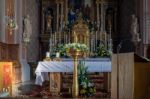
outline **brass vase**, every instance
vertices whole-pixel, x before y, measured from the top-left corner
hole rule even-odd
[[[78,78],[78,73],[77,69],[78,65],[78,57],[81,57],[83,55],[82,51],[78,50],[74,50],[70,49],[67,51],[68,55],[72,57],[74,61],[74,65],[73,78],[72,92],[72,96],[74,97],[78,97],[79,95],[79,91]]]

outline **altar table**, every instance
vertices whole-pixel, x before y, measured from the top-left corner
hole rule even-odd
[[[39,62],[37,67],[35,71],[36,76],[36,80],[35,84],[40,85],[42,85],[42,82],[46,80],[49,80],[48,73],[49,72],[53,73],[56,72],[73,72],[73,60],[71,59],[62,59],[62,61],[46,61],[42,62],[44,61]],[[88,72],[111,72],[111,62],[109,58],[89,58],[85,59],[85,66],[88,67]]]

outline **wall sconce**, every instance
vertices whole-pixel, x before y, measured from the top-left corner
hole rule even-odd
[[[7,28],[9,32],[12,36],[13,29],[14,30],[18,29],[18,26],[16,21],[14,17],[15,17],[15,9],[14,11],[15,7],[14,9],[15,4],[14,6],[15,2],[14,0],[6,0],[6,19],[5,17],[6,23],[6,30]]]
[[[16,22],[13,18],[10,18],[6,19],[6,26],[11,32],[10,33],[12,34],[12,30],[17,30],[18,28],[18,26]]]

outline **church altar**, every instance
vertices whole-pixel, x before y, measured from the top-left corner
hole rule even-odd
[[[37,67],[35,71],[36,76],[36,80],[35,84],[40,85],[42,85],[42,81],[43,83],[45,80],[49,80],[48,73],[48,72],[52,73],[57,72],[73,72],[73,60],[69,58],[67,59],[62,59],[62,61],[41,61],[39,62]],[[88,68],[88,71],[91,72],[111,72],[111,62],[110,58],[86,58],[85,61],[85,66],[89,67]],[[81,60],[80,58],[79,60]]]

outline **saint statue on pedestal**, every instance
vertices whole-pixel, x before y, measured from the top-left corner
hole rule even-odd
[[[131,14],[131,30],[130,31],[132,35],[132,40],[133,42],[137,42],[141,41],[140,37],[139,36],[139,26],[137,17],[133,14],[132,16]]]
[[[27,15],[24,19],[24,28],[23,37],[23,41],[26,43],[30,42],[30,38],[32,31],[32,27],[31,23],[29,19],[29,15]]]
[[[46,29],[47,31],[51,31],[52,27],[51,25],[52,23],[52,16],[50,15],[48,15],[46,19],[47,23],[46,24]]]

